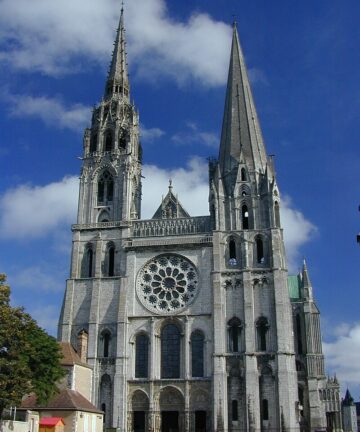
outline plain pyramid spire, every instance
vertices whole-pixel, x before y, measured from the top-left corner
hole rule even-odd
[[[105,97],[111,96],[113,94],[121,94],[129,97],[129,86],[128,71],[126,49],[125,27],[124,22],[124,9],[122,5],[121,12],[113,53],[105,89]]]
[[[220,165],[224,177],[239,165],[241,155],[247,165],[249,170],[254,170],[258,172],[264,172],[266,167],[266,152],[251,90],[244,58],[240,44],[239,39],[236,22],[234,22],[233,29],[233,35],[229,70],[224,113],[219,157]]]

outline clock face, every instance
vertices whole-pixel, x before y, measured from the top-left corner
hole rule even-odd
[[[199,287],[199,282],[197,270],[192,262],[183,256],[172,254],[163,254],[153,258],[142,267],[138,274],[136,287],[137,295],[141,303],[150,311],[158,314],[169,315],[180,312],[189,306],[195,299],[198,293]]]

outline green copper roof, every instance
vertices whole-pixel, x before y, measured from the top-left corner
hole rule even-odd
[[[301,298],[301,281],[300,277],[298,275],[294,276],[288,276],[288,281],[289,295],[292,302]]]

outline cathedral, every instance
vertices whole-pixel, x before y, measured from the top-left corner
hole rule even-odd
[[[91,402],[104,413],[104,428],[120,431],[182,432],[239,431],[342,431],[338,379],[325,376],[320,327],[320,314],[315,302],[306,262],[299,275],[289,277],[280,216],[281,197],[276,179],[273,160],[266,152],[236,25],[234,26],[218,160],[209,160],[209,214],[193,218],[181,204],[169,182],[168,191],[151,220],[141,219],[142,146],[140,141],[139,114],[131,100],[125,45],[124,14],[122,10],[111,64],[101,102],[94,108],[90,128],[86,129],[84,135],[77,222],[72,228],[73,235],[70,276],[67,283],[59,324],[59,340],[71,343],[92,369]]]

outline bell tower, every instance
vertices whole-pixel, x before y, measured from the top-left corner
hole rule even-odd
[[[213,233],[213,275],[214,370],[213,391],[214,403],[213,422],[219,424],[218,430],[298,430],[296,373],[292,326],[292,315],[287,284],[287,267],[280,222],[280,200],[272,158],[267,156],[257,115],[237,30],[234,23],[232,45],[219,156],[218,160],[210,161],[210,210]],[[223,334],[228,334],[228,340],[224,339]]]
[[[83,163],[80,181],[80,188],[78,214],[78,224],[88,224],[93,223],[136,219],[140,218],[141,196],[141,161],[142,153],[139,138],[139,116],[134,106],[130,101],[130,87],[127,70],[124,13],[122,9],[111,63],[105,87],[104,95],[99,105],[94,108],[90,128],[85,130],[83,150]]]

